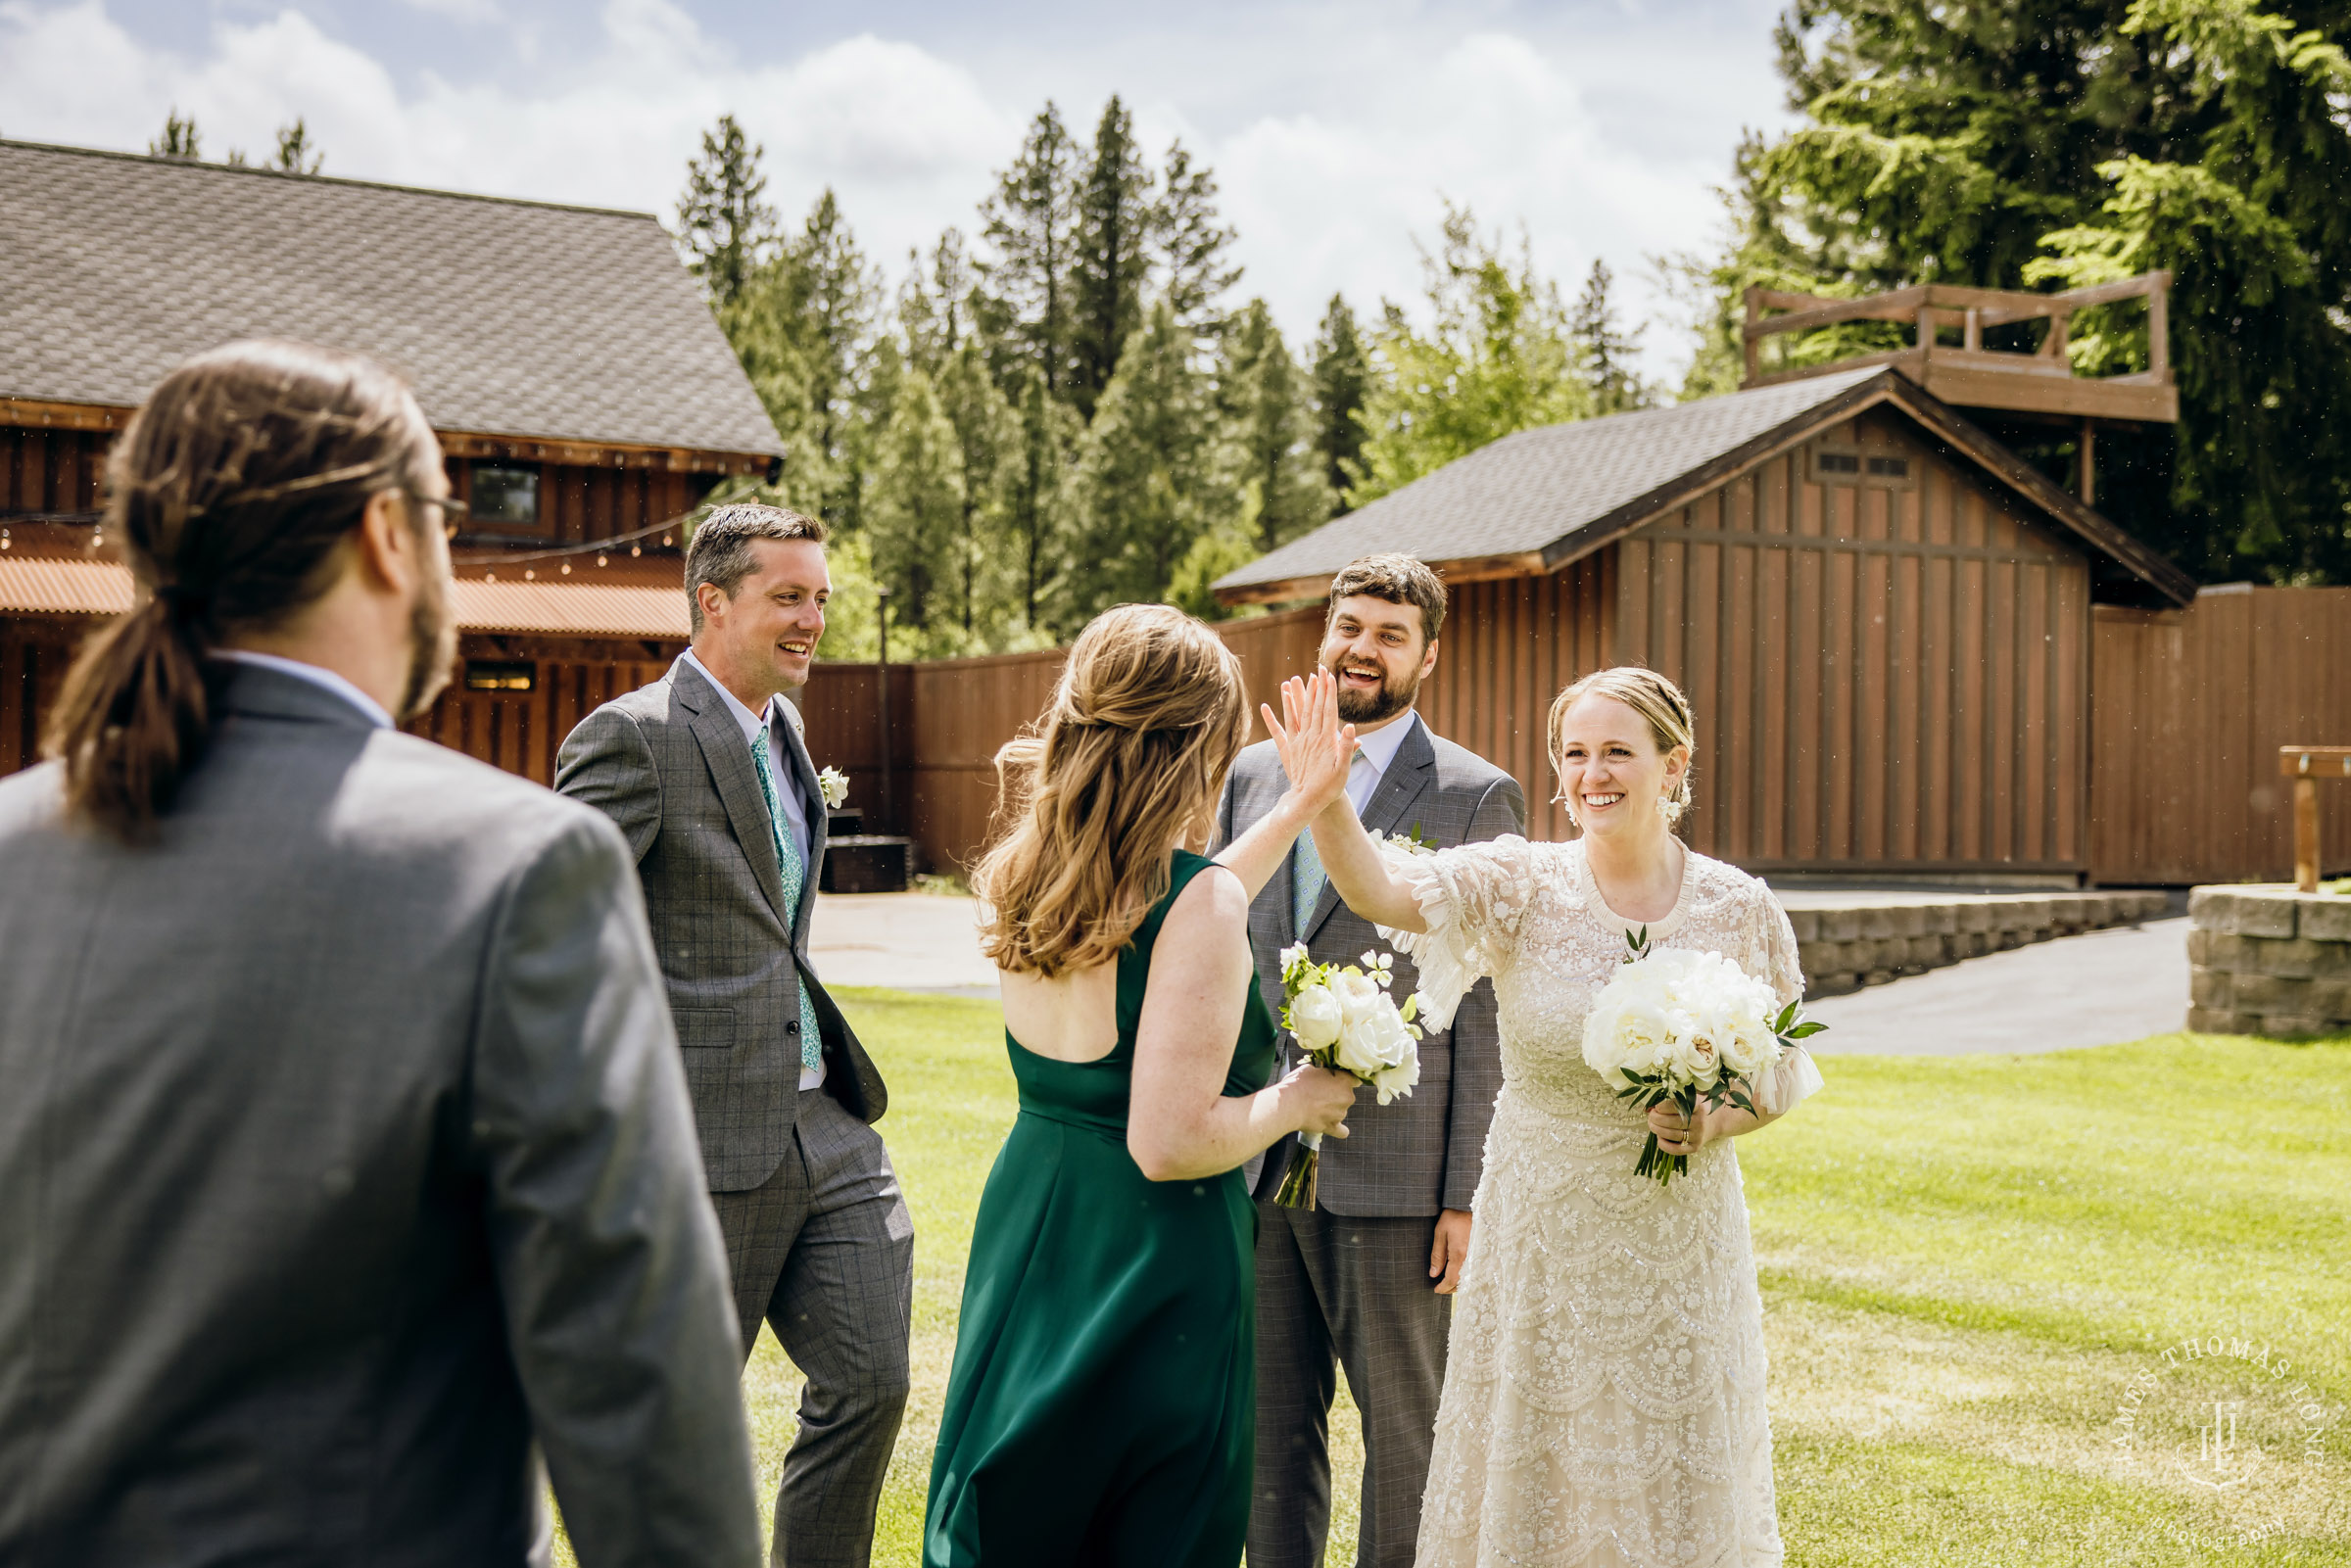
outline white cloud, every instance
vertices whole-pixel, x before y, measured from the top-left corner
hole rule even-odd
[[[1091,84],[1116,74],[1154,152],[1176,133],[1217,169],[1248,270],[1243,289],[1266,295],[1301,349],[1334,289],[1367,311],[1381,295],[1409,301],[1419,287],[1413,236],[1433,237],[1445,197],[1471,205],[1487,226],[1526,227],[1538,265],[1572,293],[1596,255],[1610,261],[1636,311],[1654,305],[1642,274],[1645,254],[1706,244],[1738,126],[1776,118],[1761,10],[1753,38],[1693,37],[1673,45],[1672,71],[1655,56],[1674,28],[1656,22],[1563,39],[1500,32],[1445,33],[1424,19],[1334,32],[1327,15],[1269,21],[1246,90],[1201,72],[1210,39],[1110,51],[1107,36],[1059,62],[1047,51],[972,67],[910,42],[852,35],[784,60],[744,59],[713,39],[672,0],[607,0],[587,52],[542,69],[517,31],[514,71],[457,83],[426,68],[404,77],[291,8],[257,23],[216,23],[203,48],[185,56],[151,46],[110,18],[103,0],[0,0],[0,135],[140,151],[172,106],[197,117],[208,156],[267,154],[277,126],[303,116],[333,174],[669,213],[701,131],[728,111],[765,147],[770,200],[794,221],[827,184],[836,188],[867,251],[893,270],[948,222],[966,228],[1042,97],[1057,96],[1078,132],[1089,131],[1101,95]],[[500,31],[496,0],[407,0],[410,6]],[[1651,360],[1661,371],[1681,347],[1666,330],[1652,333]]]

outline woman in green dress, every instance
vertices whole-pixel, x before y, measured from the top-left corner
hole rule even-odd
[[[1343,1136],[1353,1079],[1305,1068],[1268,1088],[1276,1032],[1256,985],[1246,931],[1247,906],[1307,818],[1278,812],[1214,864],[1182,846],[1203,841],[1223,779],[1246,737],[1247,715],[1238,661],[1203,624],[1169,607],[1126,606],[1097,618],[1078,641],[1041,723],[998,757],[1017,809],[974,879],[984,902],[983,949],[998,963],[1021,1111],[982,1196],[931,1485],[924,1551],[926,1568],[1233,1568],[1241,1556],[1253,1457],[1255,1213],[1238,1167],[1292,1130]]]

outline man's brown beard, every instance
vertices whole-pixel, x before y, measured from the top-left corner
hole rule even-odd
[[[447,686],[453,673],[457,647],[456,631],[449,602],[448,578],[428,572],[411,612],[411,660],[399,716],[404,723],[424,714]]]
[[[1341,685],[1337,694],[1338,716],[1343,723],[1362,725],[1380,723],[1405,710],[1415,699],[1419,682],[1416,675],[1405,677],[1401,682],[1391,680],[1383,671],[1380,687],[1373,692],[1359,692]],[[1330,666],[1335,677],[1342,666]]]

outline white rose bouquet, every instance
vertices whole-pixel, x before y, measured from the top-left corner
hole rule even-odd
[[[1781,1008],[1771,987],[1717,953],[1649,948],[1646,927],[1628,935],[1629,957],[1601,991],[1585,1022],[1583,1060],[1624,1099],[1636,1101],[1644,1112],[1669,1100],[1695,1117],[1699,1101],[1756,1112],[1751,1089],[1760,1074],[1776,1067],[1787,1047],[1826,1027],[1800,1019],[1798,1003]],[[1673,1174],[1687,1172],[1687,1155],[1664,1156],[1653,1131],[1646,1139],[1635,1172],[1668,1185]]]
[[[1315,963],[1303,942],[1280,953],[1286,1003],[1281,1022],[1294,1035],[1308,1061],[1318,1067],[1347,1072],[1374,1089],[1381,1106],[1411,1092],[1418,1080],[1417,1043],[1423,1033],[1414,1022],[1419,1007],[1416,993],[1398,1005],[1388,993],[1393,979],[1391,954],[1366,952],[1361,967]],[[1286,1207],[1315,1209],[1321,1135],[1303,1132],[1275,1199]]]

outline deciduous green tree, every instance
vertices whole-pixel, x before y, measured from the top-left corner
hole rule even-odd
[[[1514,263],[1503,255],[1498,241],[1481,234],[1469,210],[1449,206],[1437,255],[1423,255],[1425,289],[1433,326],[1424,332],[1391,305],[1379,336],[1364,419],[1367,433],[1347,500],[1359,507],[1491,442],[1519,430],[1586,416],[1593,411],[1592,392],[1581,376],[1575,343],[1555,284],[1538,276],[1524,246]]]

